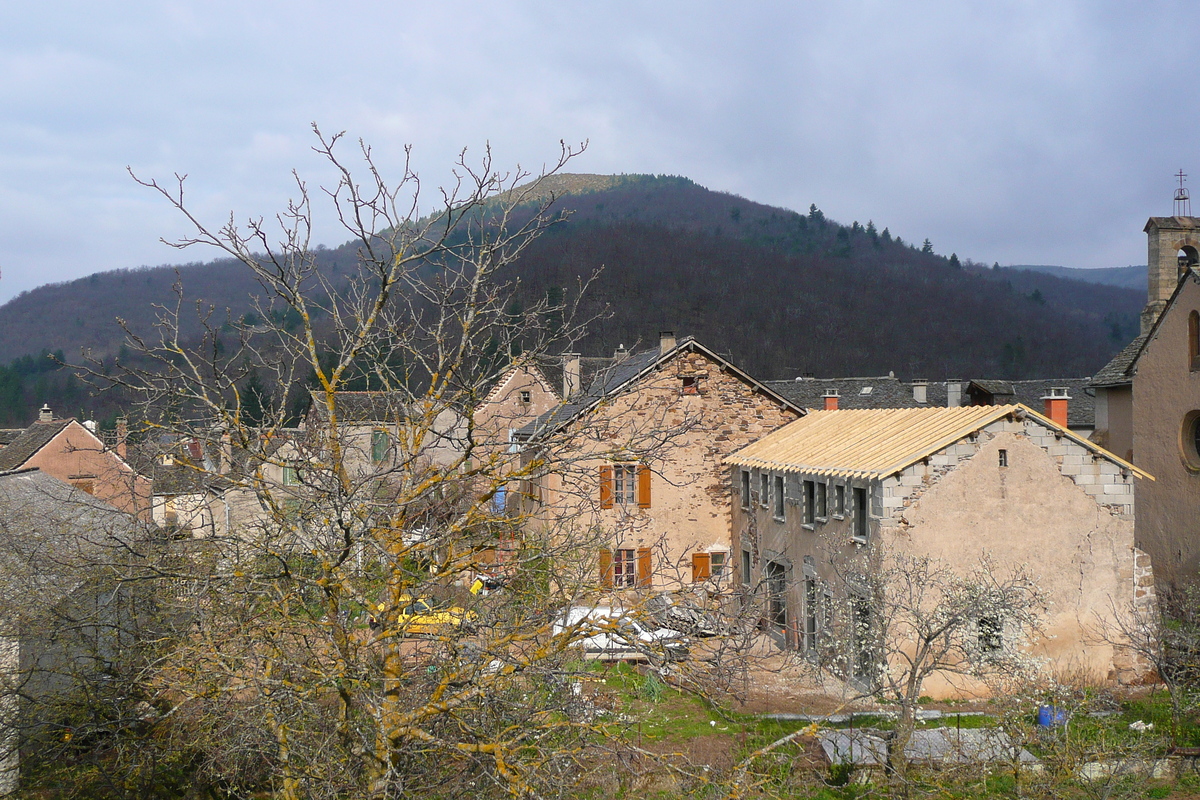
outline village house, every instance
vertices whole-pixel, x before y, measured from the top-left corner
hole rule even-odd
[[[39,419],[10,441],[0,452],[0,471],[36,468],[53,477],[124,511],[148,517],[151,504],[151,484],[149,479],[136,472],[126,459],[126,445],[121,435],[115,448],[110,448],[98,435],[94,421],[82,423],[73,418],[57,419],[47,405],[40,410]]]
[[[1110,680],[1129,666],[1123,654],[1088,633],[1112,615],[1150,601],[1154,587],[1149,558],[1134,546],[1134,484],[1152,481],[1147,474],[1044,415],[1020,405],[815,411],[731,455],[732,532],[740,583],[763,602],[763,623],[781,647],[815,652],[827,628],[826,608],[856,590],[840,577],[835,562],[841,555],[880,545],[910,554],[933,556],[967,572],[989,554],[998,568],[1029,566],[1050,600],[1044,638],[1035,650],[1061,669],[1081,669]],[[932,681],[929,694],[952,693],[951,683]]]
[[[596,534],[599,556],[596,566],[601,584],[614,588],[673,588],[692,582],[729,582],[729,494],[722,462],[727,454],[802,415],[805,411],[690,337],[677,341],[673,333],[663,333],[658,347],[634,353],[618,352],[609,368],[598,371],[590,387],[516,432],[525,463],[541,462],[551,465],[551,472],[528,481],[521,491],[528,503],[526,524],[556,529],[566,526]],[[570,355],[564,371],[568,385],[576,379],[578,364]]]

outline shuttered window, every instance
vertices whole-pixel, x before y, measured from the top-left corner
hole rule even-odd
[[[626,506],[636,503],[639,508],[650,508],[652,503],[652,472],[648,465],[619,463],[599,466],[599,500],[601,509],[610,509],[616,506]]]

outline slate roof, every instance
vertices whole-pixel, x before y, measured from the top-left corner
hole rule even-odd
[[[0,452],[0,470],[11,470],[19,468],[52,440],[56,436],[75,420],[68,418],[45,423],[37,421],[27,428]]]
[[[224,491],[233,485],[232,481],[218,474],[185,464],[176,464],[169,466],[158,463],[152,469],[153,494],[157,496],[168,496],[203,493],[209,491],[219,493]]]
[[[1060,432],[1094,453],[1145,477],[1145,473],[1084,438],[1023,405],[980,406],[814,411],[750,444],[726,458],[725,464],[783,472],[819,473],[837,477],[878,479],[890,476],[1007,415],[1030,416],[1046,427]]]
[[[576,394],[587,390],[599,375],[615,363],[615,357],[580,357],[580,388]],[[555,390],[557,394],[561,395],[563,382],[563,365],[561,358],[540,366],[541,370]]]
[[[514,433],[517,439],[525,441],[558,430],[604,399],[618,394],[627,388],[638,378],[685,351],[698,351],[725,367],[733,374],[798,411],[803,411],[803,407],[796,404],[765,384],[751,378],[722,357],[700,344],[692,337],[685,337],[664,354],[659,347],[632,354],[610,365],[596,374],[590,387],[559,406],[543,414]]]
[[[927,403],[921,404],[914,399],[912,385],[889,375],[888,376],[847,378],[800,378],[790,381],[766,381],[766,385],[797,405],[811,409],[824,409],[824,394],[831,389],[839,392],[839,408],[846,409],[879,408],[911,408],[937,406],[946,406],[946,384],[931,382],[927,385]]]
[[[1016,381],[972,380],[966,386],[965,393],[971,393],[971,387],[979,387],[994,397],[994,404],[1019,403],[1037,410],[1044,410],[1044,397],[1050,394],[1052,388],[1066,388],[1068,392],[1068,428],[1095,428],[1095,393],[1088,388],[1092,379],[1084,377]]]
[[[7,445],[17,438],[20,434],[24,432],[25,428],[21,428],[17,429],[0,429],[0,447]]]
[[[46,611],[46,603],[59,600],[95,573],[96,568],[108,569],[128,562],[131,551],[130,544],[142,535],[143,529],[135,519],[112,506],[35,469],[0,472],[0,619]]]
[[[1148,338],[1148,334],[1143,334],[1136,338],[1115,356],[1090,380],[1090,387],[1110,387],[1130,384],[1132,380],[1131,369]]]

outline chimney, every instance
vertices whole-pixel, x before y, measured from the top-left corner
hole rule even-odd
[[[44,404],[39,413],[38,423],[49,423],[54,421],[54,416],[52,411],[48,404]]]
[[[660,339],[660,354],[666,355],[665,354],[676,347],[676,339],[674,331],[662,331],[659,333]]]
[[[1042,398],[1045,404],[1045,416],[1064,428],[1068,426],[1068,404],[1070,399],[1067,387],[1052,387],[1049,394]]]
[[[961,405],[962,393],[963,388],[961,379],[951,378],[946,380],[947,403],[947,407],[958,407]]]
[[[824,406],[824,410],[838,410],[839,406],[839,390],[835,389],[829,389],[823,394]]]
[[[914,401],[919,404],[927,404],[927,398],[928,381],[923,379],[914,379],[912,383],[913,397]]]
[[[562,358],[563,380],[562,392],[564,401],[568,399],[580,389],[581,377],[581,366],[580,353],[563,353]]]
[[[628,356],[628,352],[626,349],[624,343],[618,345],[617,349],[614,352],[613,358],[615,363],[619,363],[624,360]]]
[[[127,456],[127,433],[128,435],[127,420],[125,417],[118,417],[116,424],[116,454],[124,460]]]

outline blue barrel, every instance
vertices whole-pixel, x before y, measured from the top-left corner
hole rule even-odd
[[[1038,708],[1037,721],[1038,726],[1047,728],[1065,725],[1067,721],[1067,712],[1050,705],[1043,705]]]

